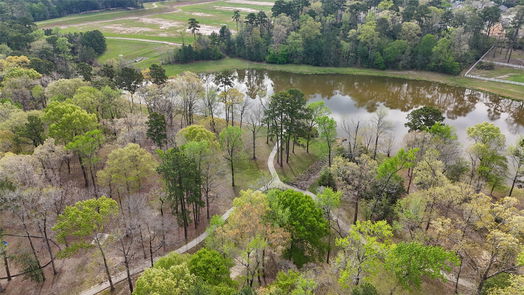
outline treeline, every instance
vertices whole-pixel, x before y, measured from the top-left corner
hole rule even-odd
[[[143,2],[152,2],[145,0],[75,0],[0,0],[0,15],[8,15],[14,17],[25,17],[35,21],[39,21],[53,18],[62,17],[71,14],[80,13],[88,11],[116,8],[143,8]]]
[[[493,28],[501,19],[501,12],[498,6],[476,8],[465,4],[461,7],[452,9],[451,4],[445,1],[434,1],[423,3],[417,0],[403,1],[384,0],[380,2],[374,1],[355,2],[350,4],[340,1],[278,0],[273,7],[271,19],[263,12],[246,14],[242,19],[239,11],[235,11],[232,17],[236,24],[237,33],[233,36],[228,27],[222,27],[219,33],[213,33],[210,37],[198,36],[199,50],[218,50],[226,55],[239,57],[254,61],[282,64],[305,64],[319,66],[353,66],[383,69],[415,69],[457,74],[466,66],[478,59],[496,41],[492,34]],[[516,33],[524,22],[524,7],[518,6],[511,9],[517,10],[515,18],[502,22],[509,44],[517,48],[522,45]],[[189,24],[193,32],[198,32],[198,26],[193,21]]]

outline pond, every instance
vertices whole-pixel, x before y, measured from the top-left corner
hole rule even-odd
[[[466,128],[485,121],[491,122],[499,127],[506,136],[506,144],[514,144],[518,136],[524,133],[524,101],[516,101],[480,91],[450,86],[433,82],[409,80],[394,78],[349,75],[327,74],[312,75],[281,72],[246,70],[248,71],[237,71],[236,85],[245,93],[251,85],[263,85],[268,97],[275,92],[292,88],[296,88],[302,91],[310,101],[316,101],[323,100],[331,110],[338,124],[340,136],[345,136],[342,127],[345,121],[371,122],[375,111],[382,106],[387,109],[388,114],[386,118],[391,124],[396,148],[402,143],[402,139],[407,132],[406,124],[406,117],[409,112],[422,106],[432,106],[441,110],[446,118],[445,123],[454,127],[461,143],[467,143]]]

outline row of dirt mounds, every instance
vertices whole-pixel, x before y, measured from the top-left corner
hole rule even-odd
[[[274,3],[270,2],[259,1],[243,0],[227,0],[226,2],[230,3],[239,4],[255,5],[262,6],[273,6]]]
[[[214,6],[214,8],[218,10],[229,11],[233,11],[237,10],[241,12],[254,13],[258,12],[258,10],[250,8],[237,7],[219,6]]]

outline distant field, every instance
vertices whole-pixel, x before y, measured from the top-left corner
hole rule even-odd
[[[153,63],[157,63],[163,60],[167,52],[173,50],[173,46],[161,44],[149,43],[139,41],[117,40],[107,39],[108,50],[99,58],[99,62],[103,63],[111,59],[120,59],[132,63],[138,67],[143,68],[147,67]]]
[[[202,34],[209,34],[214,31],[218,31],[222,25],[227,25],[232,31],[236,31],[236,25],[232,18],[233,11],[239,9],[242,17],[251,12],[265,11],[268,16],[275,0],[192,0],[179,1],[169,0],[170,1],[146,3],[144,9],[128,10],[116,10],[75,15],[39,22],[38,25],[43,28],[58,28],[65,32],[78,32],[99,29],[108,39],[108,52],[98,59],[103,62],[109,59],[121,57],[129,61],[143,60],[136,65],[142,66],[161,61],[164,53],[174,45],[155,44],[144,41],[114,40],[111,37],[161,41],[175,43],[192,42],[193,38],[192,34],[187,31],[187,22],[189,18],[195,18],[200,22]]]

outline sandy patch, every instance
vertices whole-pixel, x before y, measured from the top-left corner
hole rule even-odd
[[[113,31],[117,33],[126,34],[132,34],[144,32],[148,32],[155,31],[154,29],[141,27],[125,27],[121,25],[117,24],[113,25],[106,25],[102,28],[107,29]]]
[[[251,5],[266,6],[272,6],[275,4],[272,2],[266,2],[256,1],[238,0],[227,0],[226,2],[230,3],[243,4]]]
[[[207,25],[203,25],[201,24],[198,32],[196,32],[205,35],[209,35],[213,32],[219,33],[220,29],[221,28],[212,26]],[[190,33],[191,33],[191,30],[187,29],[185,30]]]
[[[197,16],[208,17],[213,16],[213,15],[205,13],[195,12],[194,12],[190,14]]]
[[[161,19],[153,18],[140,18],[137,20],[143,23],[159,25],[160,29],[168,29],[172,27],[176,27],[183,26],[183,24],[181,22],[165,20]]]
[[[254,13],[259,12],[255,9],[248,8],[234,7],[218,6],[214,6],[215,9],[225,11],[233,11],[238,10],[241,12]]]

